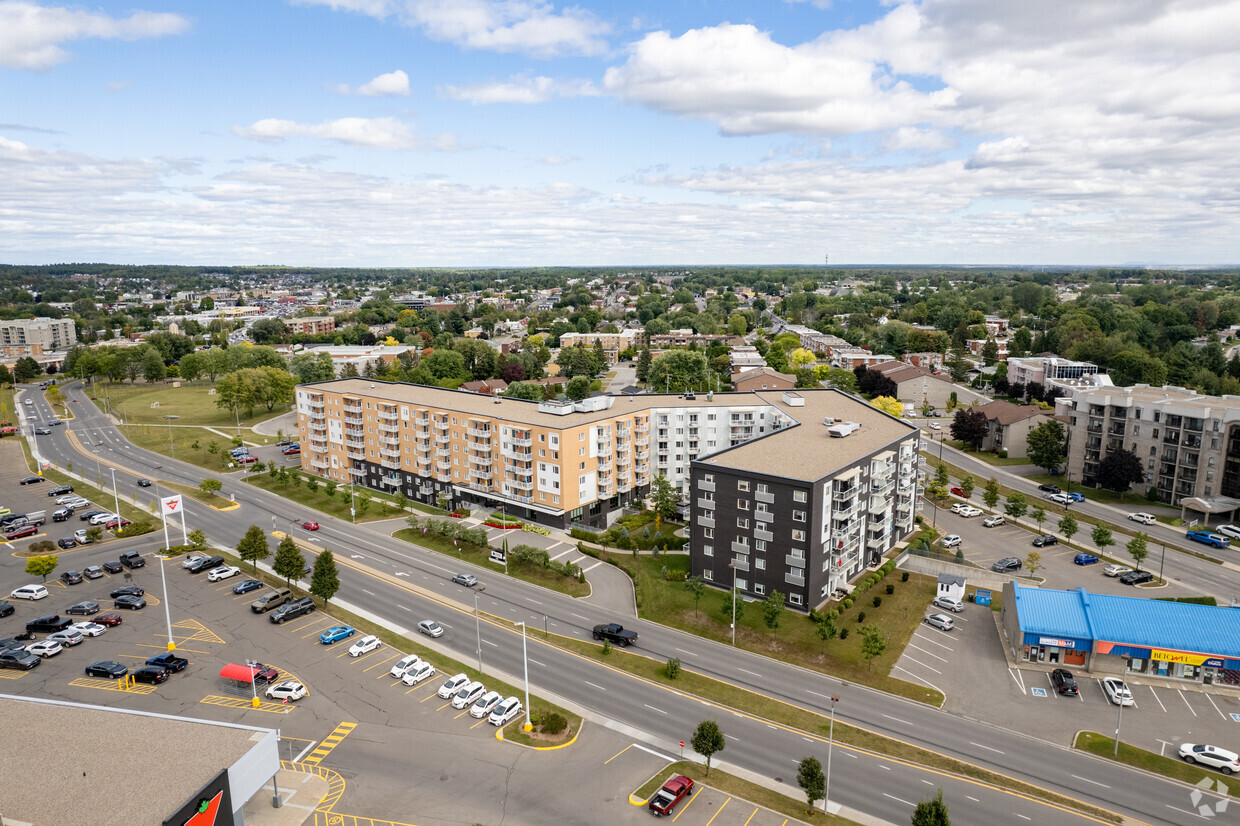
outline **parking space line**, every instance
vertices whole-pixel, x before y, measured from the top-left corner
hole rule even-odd
[[[707,822],[704,826],[710,826],[713,822],[726,807],[730,803],[732,799],[730,796],[719,808],[713,816]]]
[[[421,685],[415,685],[404,692],[406,695],[415,691],[422,687]],[[433,693],[419,702],[423,702],[431,697],[436,695]]]
[[[486,718],[482,718],[476,723],[470,727],[470,731],[474,729],[486,722],[487,722]]]
[[[330,624],[331,620],[327,618],[324,618],[325,621],[316,621],[312,624],[315,626],[309,633],[305,634],[299,635],[302,639],[308,638],[317,635],[321,634],[320,628]],[[299,632],[310,625],[304,625],[292,631],[294,633]]]
[[[742,826],[749,826],[749,824],[757,814],[759,810],[759,807],[756,807],[753,813],[747,818],[745,822]]]
[[[1214,702],[1209,693],[1205,693],[1204,695],[1218,713],[1222,716],[1225,721],[1230,721],[1230,718],[1221,711]]]
[[[1186,697],[1182,689],[1176,689],[1180,695],[1186,706],[1195,717],[1197,716],[1196,712],[1188,702]]]
[[[463,716],[469,712],[469,708],[464,708],[459,714],[455,715],[453,719],[458,719],[462,716]]]
[[[435,710],[439,711],[450,706],[451,704],[451,699],[447,702]],[[438,696],[436,695],[430,695],[433,696]]]
[[[1153,687],[1154,686],[1149,686],[1151,692],[1156,700],[1159,704],[1163,711],[1166,712],[1165,704],[1164,706],[1161,701]]]
[[[673,818],[672,823],[674,823],[703,793],[703,789],[700,788],[698,792],[691,797]]]
[[[398,652],[390,656],[380,662],[365,669],[364,672],[367,672],[392,660],[397,658],[400,654],[400,652]],[[382,678],[386,674],[381,673],[377,678]],[[389,673],[385,676],[390,676],[390,671]]]
[[[633,744],[630,744],[605,761],[603,765],[607,765],[609,763],[613,760],[620,756],[633,747]]]
[[[944,663],[948,662],[946,659],[926,650],[919,647],[914,644],[910,641],[908,645],[909,648],[913,648]]]
[[[345,722],[338,725],[328,737],[324,739],[314,751],[301,762],[306,764],[317,765],[334,750],[336,746],[356,728],[358,724]]]
[[[330,617],[325,616],[321,616],[310,617],[307,621],[300,625],[286,629],[291,633],[297,633],[309,627],[329,623],[333,621]]]

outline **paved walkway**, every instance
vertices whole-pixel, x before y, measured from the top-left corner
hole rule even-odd
[[[243,806],[245,826],[298,826],[312,818],[329,789],[329,781],[310,771],[303,772],[281,769],[275,777],[275,787],[270,781]],[[272,805],[277,785],[282,805],[278,809]]]
[[[280,430],[284,435],[293,438],[297,431],[297,416],[296,411],[290,411],[255,424],[251,429],[255,433],[262,436],[275,437]]]

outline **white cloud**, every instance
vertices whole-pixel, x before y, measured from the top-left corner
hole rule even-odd
[[[607,50],[605,38],[611,27],[588,10],[572,7],[557,12],[551,4],[531,0],[294,0],[304,5],[324,5],[334,9],[364,14],[378,19],[395,18],[403,24],[419,30],[433,40],[453,43],[463,48],[527,54],[540,57],[551,57],[568,54],[599,55]]]
[[[61,7],[46,7],[22,0],[4,0],[0,5],[0,66],[19,69],[46,70],[69,59],[71,55],[60,47],[61,43],[88,38],[132,40],[178,34],[188,30],[189,20],[176,14],[136,11],[126,18],[115,18],[101,12],[92,12]]]
[[[544,157],[539,160],[539,163],[549,166],[557,166],[564,165],[580,161],[579,157],[568,155],[554,155]]]
[[[405,71],[399,69],[392,72],[379,75],[358,88],[358,94],[364,96],[380,96],[399,95],[406,96],[410,94],[409,78]]]
[[[416,133],[406,124],[393,118],[361,118],[353,117],[336,119],[314,124],[272,118],[259,120],[248,126],[233,126],[232,132],[240,137],[267,142],[277,143],[291,137],[313,137],[359,147],[390,150],[425,149],[451,150],[459,148],[453,136],[422,136]]]
[[[555,98],[593,96],[600,94],[600,90],[588,81],[559,81],[543,76],[536,77],[516,76],[503,83],[487,83],[464,86],[447,85],[439,89],[440,95],[446,98],[466,101],[476,104],[510,103],[529,104],[541,103]]]
[[[937,130],[931,129],[921,129],[913,127],[900,127],[887,134],[882,143],[882,149],[887,152],[892,152],[902,150],[927,151],[937,151],[955,147],[958,143],[949,136]]]

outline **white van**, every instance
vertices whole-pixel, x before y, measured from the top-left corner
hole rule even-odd
[[[49,594],[48,590],[44,585],[38,584],[31,584],[17,589],[12,592],[11,597],[17,599],[36,600],[46,598]]]

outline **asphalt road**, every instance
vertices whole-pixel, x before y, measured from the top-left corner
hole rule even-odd
[[[641,635],[639,651],[660,661],[679,656],[686,667],[826,715],[831,694],[840,694],[838,719],[978,765],[1120,813],[1136,822],[1185,822],[1190,792],[1184,785],[1145,776],[1029,736],[837,681],[810,671],[636,619],[631,624]],[[689,736],[699,720],[718,716],[730,737],[723,761],[764,776],[788,779],[795,770],[793,762],[810,753],[821,756],[826,742],[646,682],[530,638],[531,689],[557,695],[617,725],[645,733],[647,740],[668,749]],[[429,615],[462,632],[448,635],[455,655],[467,660],[477,652],[469,633],[472,593],[447,581],[448,574],[470,568],[410,546],[397,546],[373,524],[355,526],[318,516],[323,528],[316,536],[299,536],[333,549],[344,566],[372,576],[343,576],[339,598],[406,628]],[[843,748],[840,752],[856,755],[836,760],[831,792],[842,804],[893,822],[907,822],[910,803],[928,797],[941,784],[958,823],[1014,822],[1025,817],[1048,822],[1080,818],[1005,792],[988,791],[972,783]],[[487,588],[480,600],[482,610],[540,628],[545,620],[550,631],[585,638],[596,619],[570,598],[485,572],[477,572]],[[128,469],[127,477],[148,476],[195,486],[206,472],[133,447],[74,387],[63,387],[77,416],[69,428],[106,460]],[[250,523],[282,529],[306,516],[297,506],[271,494],[225,477],[224,493],[235,493],[242,509],[217,513],[190,500],[186,512],[191,527],[203,527],[215,543],[232,546]],[[517,631],[489,621],[482,624],[483,667],[521,674],[521,646]],[[84,465],[61,427],[38,440],[40,452],[60,464]]]

